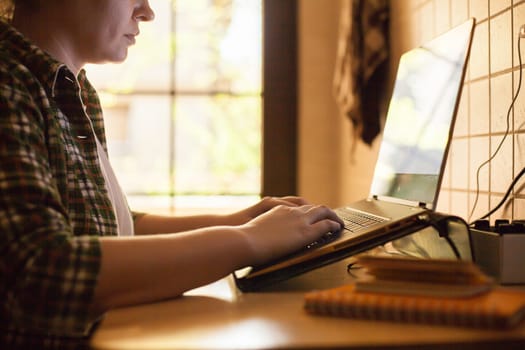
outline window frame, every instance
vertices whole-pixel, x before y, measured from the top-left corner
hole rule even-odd
[[[265,0],[263,4],[263,90],[262,163],[261,196],[280,196],[297,194],[297,147],[298,143],[297,130],[298,125],[297,118],[297,51],[297,0]]]

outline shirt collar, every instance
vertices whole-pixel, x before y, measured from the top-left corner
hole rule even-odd
[[[14,58],[19,63],[28,68],[31,72],[40,82],[48,94],[54,96],[54,89],[60,70],[66,70],[65,75],[70,79],[75,80],[74,74],[62,63],[53,58],[50,54],[46,52],[33,43],[15,28],[7,22],[0,20],[0,56],[2,52],[9,53],[9,57]]]

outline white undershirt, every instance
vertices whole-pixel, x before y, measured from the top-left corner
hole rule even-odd
[[[97,147],[97,151],[100,162],[101,168],[105,181],[106,186],[117,220],[117,231],[119,236],[130,236],[134,235],[134,230],[133,221],[126,198],[122,190],[114,173],[108,158],[104,150],[97,137],[95,136]]]

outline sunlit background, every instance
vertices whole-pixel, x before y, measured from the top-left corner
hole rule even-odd
[[[109,151],[111,162],[133,210],[178,213],[239,209],[259,198],[261,184],[262,28],[262,0],[195,0],[189,1],[149,0],[156,15],[154,22],[142,23],[136,46],[130,48],[127,60],[121,64],[91,65],[86,68],[89,78],[100,94],[104,112]]]

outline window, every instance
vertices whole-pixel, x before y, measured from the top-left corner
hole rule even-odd
[[[126,62],[116,65],[91,65],[86,68],[89,78],[100,93],[105,117],[109,154],[115,171],[133,209],[140,210],[172,211],[189,207],[240,207],[258,197],[261,191],[262,107],[262,0],[193,0],[189,1],[149,0],[157,16],[153,22],[142,24],[137,44],[131,48]]]

